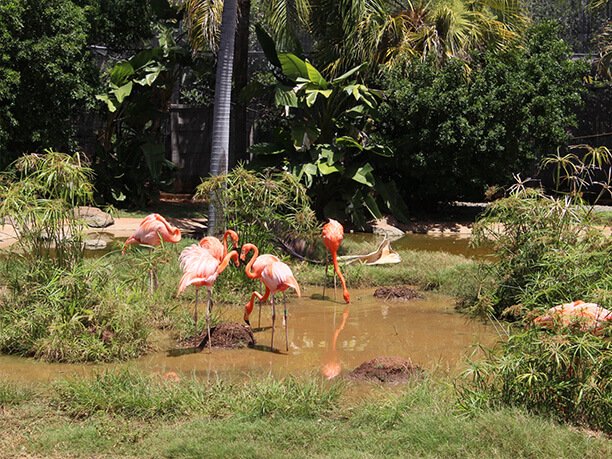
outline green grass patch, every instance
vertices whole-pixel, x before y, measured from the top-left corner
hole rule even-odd
[[[31,398],[5,411],[0,420],[0,429],[9,433],[0,439],[0,447],[6,456],[101,457],[370,457],[393,456],[460,457],[609,457],[612,453],[612,442],[597,432],[583,431],[515,408],[487,409],[467,415],[458,408],[456,395],[450,381],[425,378],[400,388],[371,386],[369,390],[351,383],[330,383],[316,377],[275,379],[270,377],[238,382],[200,380],[185,377],[177,382],[165,382],[158,377],[131,372],[110,373],[54,384],[35,398]]]

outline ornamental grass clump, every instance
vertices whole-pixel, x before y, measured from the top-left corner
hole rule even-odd
[[[131,284],[122,282],[123,276],[106,260],[84,260],[83,223],[80,219],[76,207],[91,203],[92,191],[92,172],[82,161],[78,154],[73,156],[48,150],[45,154],[31,154],[22,157],[0,176],[0,223],[9,223],[16,229],[17,241],[0,260],[0,352],[40,358],[49,361],[73,362],[122,360],[139,356],[149,348],[148,338],[151,328],[148,304],[141,294],[139,301],[127,301]]]

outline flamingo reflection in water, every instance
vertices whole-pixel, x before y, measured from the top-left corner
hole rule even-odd
[[[335,378],[341,372],[341,364],[336,349],[336,345],[339,334],[345,326],[349,313],[349,306],[346,304],[343,314],[343,319],[341,324],[334,334],[330,350],[324,359],[322,367],[322,373],[329,379]]]

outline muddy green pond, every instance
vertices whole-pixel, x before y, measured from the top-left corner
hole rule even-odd
[[[94,372],[121,368],[127,366],[148,372],[184,376],[238,378],[249,375],[275,375],[316,373],[332,377],[343,375],[370,359],[380,356],[387,356],[407,358],[427,370],[460,371],[462,358],[472,352],[474,343],[490,345],[498,338],[492,327],[470,320],[455,312],[452,298],[435,294],[425,294],[424,299],[384,301],[373,296],[374,289],[351,291],[352,303],[347,307],[342,301],[341,290],[337,295],[337,301],[333,301],[333,288],[325,293],[330,295],[323,301],[320,289],[312,287],[304,289],[302,298],[288,296],[288,322],[289,352],[285,351],[285,334],[281,314],[277,314],[274,352],[270,352],[271,324],[271,309],[269,304],[264,306],[259,328],[256,307],[251,317],[256,343],[256,347],[230,350],[214,349],[211,354],[207,350],[178,349],[175,341],[161,339],[160,351],[126,363],[116,364],[83,365],[42,363],[31,359],[0,355],[0,379],[25,382],[46,382],[75,375],[85,376]],[[237,307],[220,307],[218,312],[222,320],[240,323],[244,309]]]

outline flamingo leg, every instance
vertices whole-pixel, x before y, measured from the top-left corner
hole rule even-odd
[[[210,332],[210,313],[212,305],[211,295],[211,291],[209,288],[208,293],[208,301],[206,313],[207,330],[208,336],[208,340],[209,352],[212,353],[211,337]]]
[[[283,321],[285,326],[286,344],[286,348],[287,352],[289,350],[288,345],[288,331],[287,316],[287,312],[286,297],[285,292],[283,292],[284,310],[284,317]]]
[[[261,318],[262,302],[260,298],[259,303],[259,308],[258,325],[258,329],[262,328],[261,327]],[[264,284],[261,282],[260,280],[260,284]]]
[[[273,349],[274,334],[275,316],[275,311],[274,296],[273,293],[271,298],[272,312],[272,328],[271,345],[271,349]]]
[[[197,321],[198,319],[198,309],[197,305],[198,303],[198,292],[199,288],[196,287],[195,301],[194,314],[194,322],[195,328],[194,337],[195,339],[198,335]]]
[[[323,285],[323,299],[325,299],[325,293],[327,276],[328,270],[329,258],[330,257],[326,256],[325,271],[325,273]]]
[[[149,272],[150,276],[150,292],[153,293],[155,289],[154,288],[154,270],[152,269],[151,268]],[[152,264],[152,258],[153,252],[152,248],[149,248],[149,256],[151,264]]]

